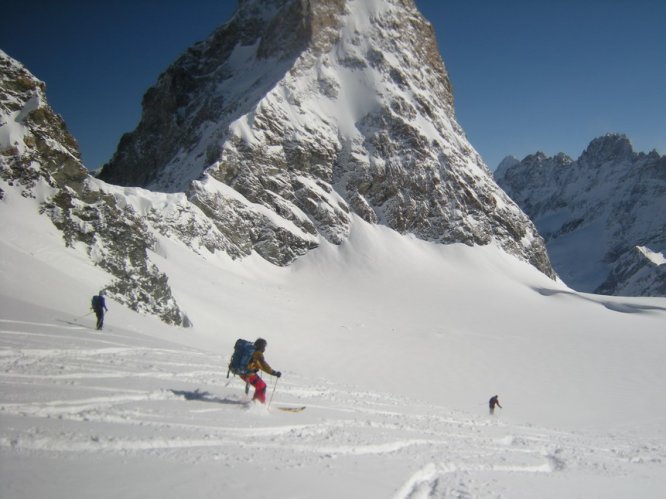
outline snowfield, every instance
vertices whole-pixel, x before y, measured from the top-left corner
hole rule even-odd
[[[190,329],[174,328],[135,313],[109,299],[105,331],[93,331],[94,316],[88,313],[90,297],[110,282],[110,276],[92,264],[83,251],[64,247],[60,234],[33,204],[4,184],[5,196],[0,203],[0,496],[4,498],[397,498],[662,498],[666,487],[666,299],[606,297],[577,293],[493,247],[444,246],[427,243],[355,219],[350,240],[338,247],[325,243],[287,268],[277,268],[254,256],[237,262],[222,255],[196,255],[181,244],[164,238],[152,258],[168,276],[178,303],[195,325]],[[271,407],[247,405],[242,381],[226,377],[226,365],[236,337],[268,339],[267,361],[284,376],[266,379]],[[497,393],[504,408],[489,416],[487,400]],[[298,414],[277,408],[308,406]]]

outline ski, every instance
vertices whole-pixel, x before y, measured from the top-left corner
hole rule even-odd
[[[276,409],[286,412],[301,412],[306,409],[306,406],[293,407],[283,406],[275,406]]]

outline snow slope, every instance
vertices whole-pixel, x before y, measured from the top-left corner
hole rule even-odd
[[[46,217],[37,215],[33,200],[7,194],[0,226],[0,470],[1,498],[262,497],[374,498],[471,497],[477,498],[662,497],[666,486],[666,403],[664,399],[666,336],[666,300],[661,298],[619,298],[576,293],[496,248],[430,244],[354,218],[350,239],[338,247],[325,243],[287,268],[274,267],[256,255],[236,262],[221,254],[195,255],[179,242],[162,238],[156,260],[195,327],[188,329],[172,327],[111,302],[104,333],[93,332],[88,299],[111,278],[91,263],[83,251],[64,248],[61,237]],[[284,374],[278,383],[267,378],[274,408],[244,407],[243,383],[226,377],[226,363],[236,337],[268,338],[267,360]],[[497,392],[504,407],[493,418],[487,414],[487,399]],[[302,414],[282,413],[275,407],[308,405]]]

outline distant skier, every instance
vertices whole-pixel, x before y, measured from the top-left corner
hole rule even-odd
[[[98,295],[93,296],[91,306],[96,315],[97,319],[96,330],[102,330],[103,326],[104,317],[105,311],[109,311],[105,303],[105,291],[101,290]]]
[[[489,399],[489,411],[490,415],[493,415],[496,406],[500,408],[501,409],[502,407],[499,402],[498,395],[495,395]]]
[[[267,345],[267,341],[265,339],[259,338],[254,343],[256,349],[248,365],[248,367],[252,373],[241,377],[245,382],[253,386],[255,390],[253,400],[258,400],[260,403],[265,404],[266,398],[266,391],[267,385],[257,373],[260,370],[277,377],[281,377],[281,373],[272,369],[270,365],[265,361],[264,354]]]

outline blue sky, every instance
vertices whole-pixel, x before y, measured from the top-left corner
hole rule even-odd
[[[592,139],[609,132],[625,132],[639,152],[654,149],[666,155],[666,0],[415,0],[420,10],[434,25],[440,48],[454,87],[457,117],[472,143],[492,170],[509,153],[521,158],[539,150],[549,155],[564,152],[576,159]],[[110,159],[122,133],[133,130],[139,119],[141,98],[162,71],[192,44],[205,38],[230,17],[237,0],[118,0],[112,1],[44,0],[8,3],[0,8],[0,48],[27,66],[32,73],[47,83],[47,98],[54,109],[63,116],[80,145],[84,163],[94,169]]]

